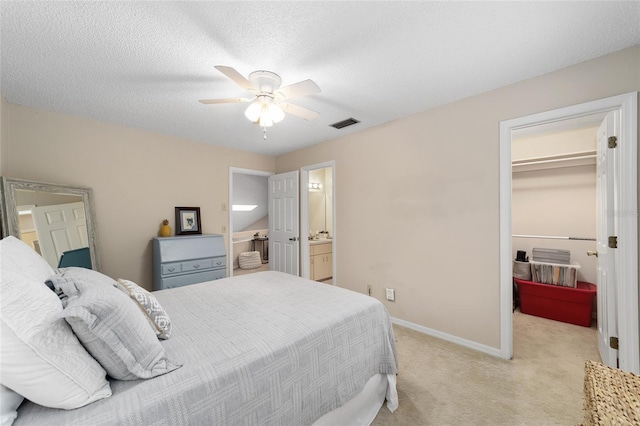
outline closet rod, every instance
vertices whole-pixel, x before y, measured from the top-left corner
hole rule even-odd
[[[518,166],[539,164],[554,163],[568,161],[582,160],[589,159],[595,159],[597,156],[597,151],[593,150],[589,151],[585,151],[554,155],[537,157],[527,159],[515,160],[512,161],[512,166]]]
[[[512,235],[512,237],[519,238],[528,238],[549,239],[554,239],[571,240],[592,241],[596,241],[596,238],[579,237],[561,236],[549,236],[527,235]]]

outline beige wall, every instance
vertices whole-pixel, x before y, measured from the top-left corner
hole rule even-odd
[[[566,236],[596,238],[596,174],[595,165],[561,168],[514,173],[512,180],[512,234]],[[597,283],[597,267],[596,258],[587,256],[587,250],[597,251],[596,241],[563,240],[528,238],[513,238],[512,249],[514,259],[517,250],[525,250],[531,259],[533,247],[571,250],[571,261],[579,263],[578,280]]]
[[[7,145],[8,159],[3,175],[17,178],[93,187],[100,251],[103,272],[115,278],[129,278],[150,290],[152,281],[152,265],[151,238],[157,235],[162,219],[168,218],[175,233],[174,218],[174,206],[200,206],[203,233],[221,233],[223,225],[228,226],[228,213],[222,210],[222,203],[228,203],[229,166],[274,172],[276,160],[272,157],[210,145],[78,117],[9,104],[4,104],[8,109],[9,132]]]
[[[512,142],[512,160],[524,160],[539,157],[559,155],[590,151],[595,151],[597,148],[597,134],[598,126],[569,130],[552,132],[529,136],[514,138]]]
[[[384,302],[392,316],[435,330],[495,348],[500,346],[499,287],[499,125],[501,121],[633,91],[640,90],[640,45],[604,57],[456,102],[292,153],[277,157],[277,172],[297,170],[304,166],[331,160],[336,162],[337,279],[340,286],[364,293],[369,283],[373,286],[373,295]],[[384,301],[384,287],[396,288],[396,302]]]

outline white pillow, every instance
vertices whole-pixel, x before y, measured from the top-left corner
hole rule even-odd
[[[17,410],[24,399],[23,397],[5,386],[0,385],[0,426],[11,426],[17,415]]]
[[[52,275],[54,274],[54,270],[40,255],[24,242],[19,239],[12,236],[9,236],[0,241],[0,246],[2,250],[2,266],[6,266],[15,265],[14,270],[20,273],[23,277],[32,279],[43,282]]]
[[[57,274],[48,279],[47,283],[52,285],[60,296],[64,308],[62,314],[86,349],[102,366],[111,378],[123,380],[149,379],[169,372],[179,368],[182,364],[176,363],[166,357],[164,349],[149,324],[146,316],[130,299],[126,294],[117,289],[117,283],[109,277],[96,271],[74,267],[59,269]]]
[[[6,237],[0,244],[0,383],[12,389],[24,397],[38,404],[53,408],[74,409],[111,395],[111,390],[104,369],[88,354],[64,319],[60,318],[62,304],[56,294],[43,283],[53,271],[43,258],[23,242],[13,237]]]

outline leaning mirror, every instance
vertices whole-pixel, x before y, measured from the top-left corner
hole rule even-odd
[[[52,267],[79,266],[100,270],[100,266],[97,245],[96,227],[91,188],[30,181],[12,178],[0,177],[0,200],[2,207],[2,236],[12,235],[22,240],[43,256]]]

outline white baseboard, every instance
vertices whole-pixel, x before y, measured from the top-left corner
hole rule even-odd
[[[424,334],[438,338],[465,347],[484,353],[497,357],[502,358],[502,355],[500,349],[487,346],[465,339],[439,331],[397,318],[391,317],[392,323],[420,332]]]

